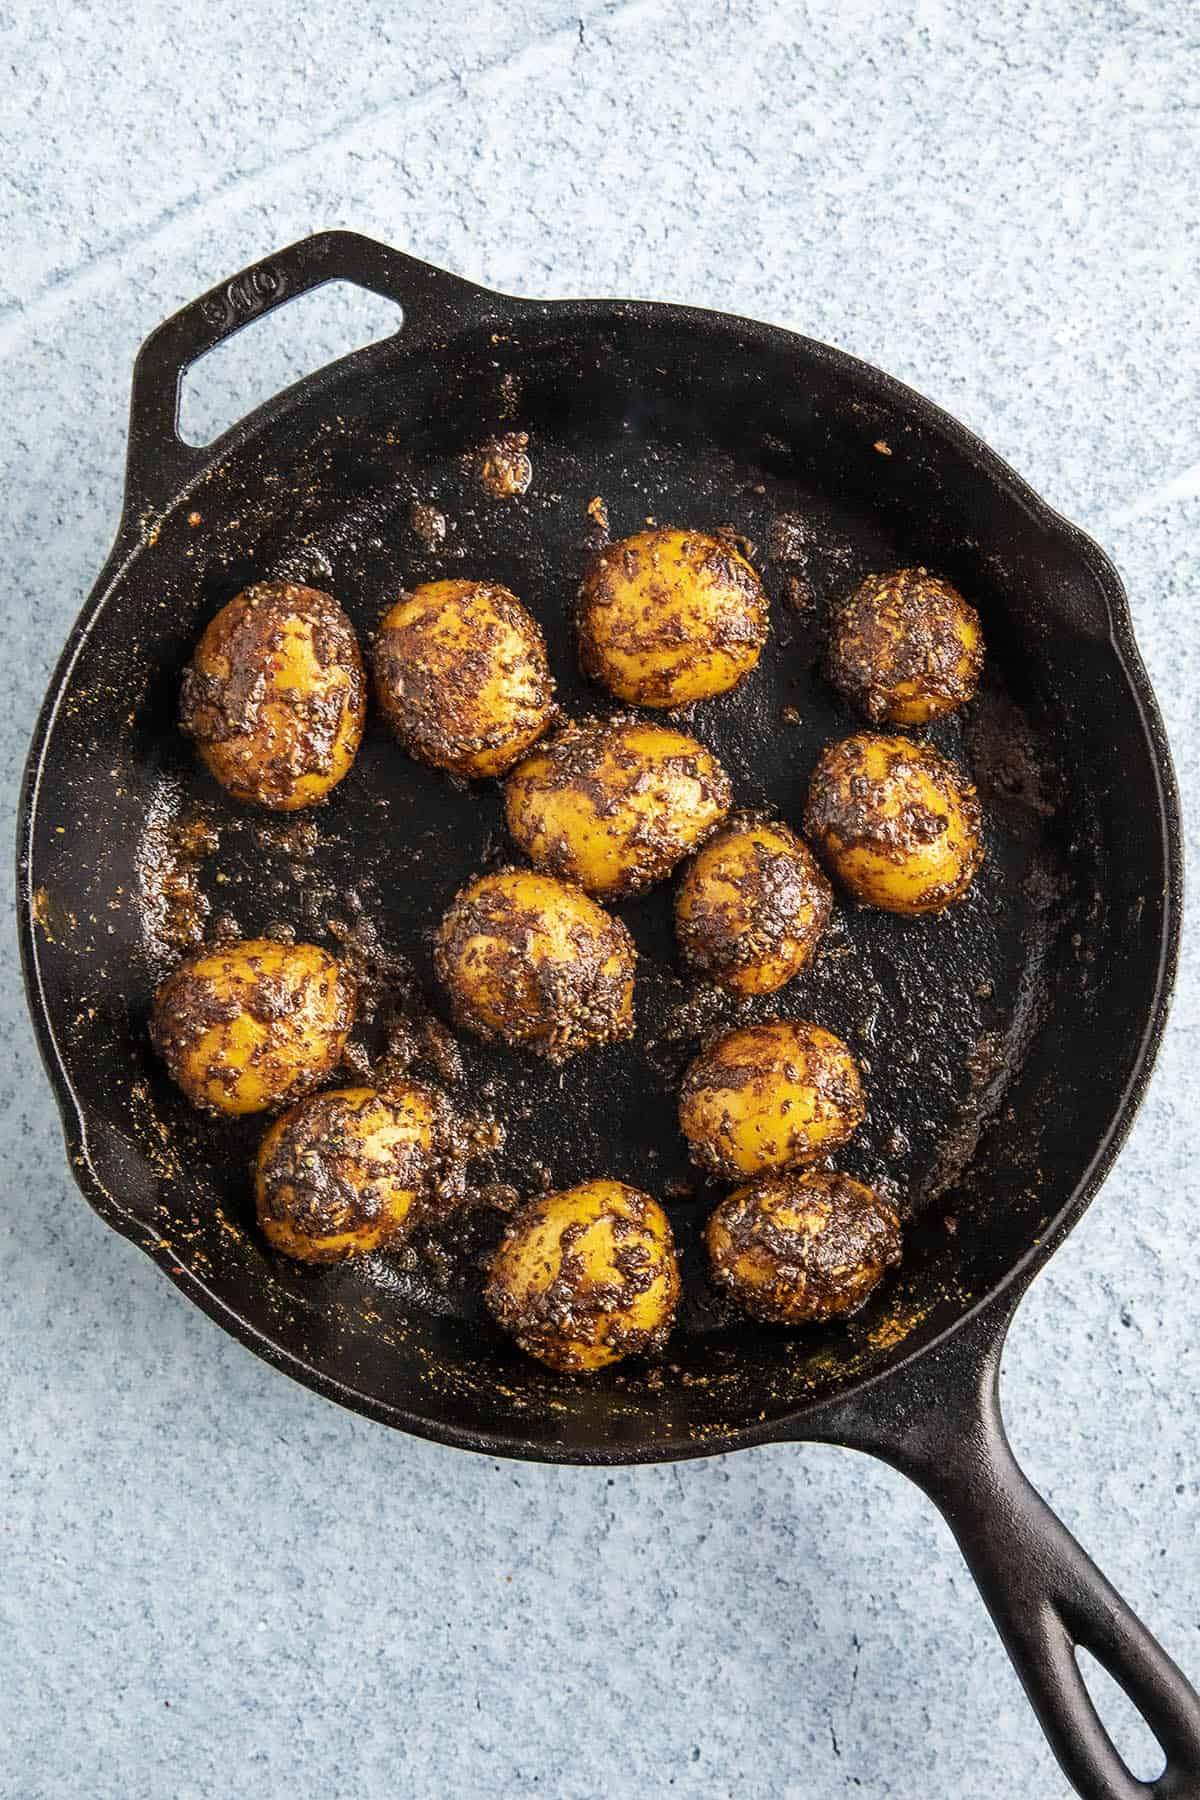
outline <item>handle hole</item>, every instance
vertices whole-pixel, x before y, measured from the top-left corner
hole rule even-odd
[[[1127,1693],[1092,1653],[1082,1646],[1075,1645],[1075,1655],[1081,1676],[1104,1727],[1132,1776],[1145,1783],[1152,1784],[1162,1776],[1166,1767],[1166,1755],[1149,1725]]]
[[[402,320],[399,305],[347,281],[334,280],[251,322],[198,359],[186,371],[180,393],[178,432],[183,441],[196,448],[206,447],[256,407],[305,376],[356,349],[395,333]]]

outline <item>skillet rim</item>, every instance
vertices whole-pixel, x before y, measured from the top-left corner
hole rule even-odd
[[[55,665],[34,729],[20,789],[17,844],[17,909],[23,980],[38,1047],[56,1099],[71,1173],[84,1198],[105,1223],[141,1250],[200,1309],[253,1353],[309,1389],[357,1413],[426,1440],[495,1457],[581,1466],[634,1465],[716,1455],[766,1442],[820,1438],[839,1442],[836,1424],[845,1408],[884,1383],[908,1379],[984,1313],[999,1311],[1005,1324],[1029,1283],[1081,1218],[1113,1166],[1144,1096],[1163,1035],[1178,962],[1183,890],[1182,824],[1178,787],[1160,710],[1134,636],[1128,598],[1115,565],[1095,540],[1049,505],[1010,465],[970,430],[918,391],[850,353],[778,326],[718,311],[659,302],[602,299],[528,300],[501,294],[418,263],[429,279],[445,284],[448,328],[468,325],[477,306],[492,307],[508,326],[530,316],[554,316],[589,327],[654,318],[712,335],[748,337],[832,368],[866,395],[889,403],[951,443],[980,473],[1078,557],[1105,602],[1109,641],[1147,741],[1155,777],[1165,876],[1158,960],[1133,1067],[1086,1169],[1046,1228],[995,1283],[938,1333],[868,1375],[852,1378],[832,1394],[812,1399],[775,1418],[676,1442],[601,1444],[589,1449],[532,1443],[513,1432],[478,1431],[385,1404],[342,1383],[245,1321],[143,1223],[126,1213],[93,1169],[88,1150],[89,1109],[77,1095],[59,1051],[42,981],[34,913],[34,835],[42,783],[52,772],[53,730],[77,659],[122,575],[146,547],[147,512],[131,480],[136,434],[131,422],[128,481],[115,543]],[[181,506],[213,466],[323,389],[367,372],[390,349],[391,337],[325,365],[249,413],[199,453],[183,485],[151,511],[162,519]],[[165,321],[142,348],[180,325],[190,306]],[[439,336],[417,323],[416,334]]]

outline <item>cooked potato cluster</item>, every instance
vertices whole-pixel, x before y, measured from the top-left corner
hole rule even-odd
[[[374,656],[375,684],[381,708],[400,741],[411,754],[448,771],[473,778],[503,775],[549,726],[554,690],[541,631],[535,621],[509,589],[493,582],[447,579],[425,583],[397,602],[383,617]]]
[[[633,714],[562,724],[541,630],[514,594],[495,581],[442,578],[405,592],[382,617],[374,657],[375,692],[385,720],[410,754],[461,778],[505,777],[504,813],[513,841],[533,866],[478,875],[455,895],[433,938],[433,965],[457,1024],[477,1037],[559,1060],[633,1035],[636,952],[631,932],[598,902],[640,895],[689,859],[674,901],[675,935],[689,972],[743,1000],[776,992],[808,966],[831,916],[832,890],[816,858],[864,904],[906,914],[937,912],[965,894],[983,859],[981,805],[967,776],[928,744],[865,730],[825,749],[811,778],[802,837],[784,820],[731,811],[732,785],[717,757],[691,735]],[[503,1120],[453,1120],[441,1094],[398,1077],[426,1053],[454,1084],[464,1072],[433,1015],[399,1020],[411,977],[364,949],[364,1020],[385,998],[389,1046],[366,1084],[316,1092],[342,1062],[359,995],[352,971],[317,946],[257,939],[197,950],[157,989],[150,1032],[173,1078],[198,1108],[223,1115],[289,1108],[265,1133],[256,1163],[255,1198],[262,1233],[282,1253],[318,1265],[399,1247],[420,1220],[464,1193],[463,1156],[502,1148]],[[678,1121],[694,1163],[737,1187],[712,1212],[704,1232],[713,1284],[756,1319],[797,1326],[853,1312],[901,1256],[896,1211],[851,1175],[811,1166],[848,1143],[866,1115],[861,1073],[848,1046],[820,1024],[776,1018],[725,1032],[693,1058],[678,1092]],[[210,621],[184,678],[180,718],[215,777],[237,798],[284,812],[320,802],[351,767],[364,730],[365,678],[353,627],[331,595],[280,580],[249,586]],[[486,1275],[486,1306],[522,1349],[554,1370],[587,1373],[665,1345],[682,1290],[670,1223],[654,1198],[615,1179],[597,1179],[532,1200],[513,1218]],[[588,566],[578,596],[580,667],[622,701],[662,712],[732,690],[760,659],[770,614],[761,579],[728,535],[654,526],[603,549]],[[978,614],[949,583],[916,566],[870,576],[834,608],[824,671],[873,723],[916,727],[969,701],[979,682],[984,649]],[[485,486],[516,493],[532,467],[521,434],[507,434],[477,465]],[[690,1029],[712,994],[669,1014],[663,1036]],[[426,522],[431,553],[446,534],[440,514],[418,507]],[[561,1097],[563,1143],[572,1139],[569,1086]],[[490,1182],[497,1207],[511,1204],[508,1182]],[[608,531],[602,498],[587,510]]]
[[[635,949],[627,929],[577,887],[551,877],[515,868],[480,877],[458,893],[442,922],[435,941],[435,965],[459,1023],[476,1035],[530,1048],[557,1061],[591,1046],[632,1035]]]
[[[362,739],[367,687],[357,641],[349,619],[329,593],[285,582],[263,582],[248,588],[220,609],[204,631],[183,680],[180,715],[183,730],[193,738],[208,769],[235,799],[279,811],[291,811],[320,803],[350,769]]]
[[[484,1297],[498,1322],[526,1352],[559,1371],[587,1371],[601,1368],[626,1356],[660,1349],[667,1339],[681,1289],[671,1229],[662,1207],[650,1196],[614,1180],[594,1180],[536,1200],[513,1220],[491,1266]]]
[[[505,808],[509,831],[520,848],[537,867],[570,879],[601,898],[633,896],[667,877],[680,860],[701,843],[726,814],[732,797],[729,779],[715,758],[695,739],[669,728],[626,717],[569,726],[515,769],[505,785]]]
[[[318,1087],[338,1064],[354,1017],[356,985],[351,973],[318,946],[251,939],[205,949],[186,959],[156,990],[151,1023],[152,1038],[171,1075],[195,1106],[211,1112],[240,1115],[282,1105]]]
[[[599,553],[583,579],[579,603],[579,645],[582,670],[624,701],[653,708],[671,708],[710,697],[733,688],[757,662],[768,633],[768,604],[760,580],[749,562],[729,543],[703,532],[655,527],[613,544]]]
[[[830,681],[850,698],[873,724],[919,725],[961,706],[974,695],[983,666],[984,647],[978,614],[952,585],[920,568],[907,568],[884,574],[871,574],[833,612],[825,669]]]
[[[713,1282],[750,1315],[771,1322],[795,1326],[853,1312],[862,1305],[888,1269],[901,1259],[900,1223],[894,1211],[871,1188],[840,1172],[815,1171],[765,1176],[736,1190],[720,1203],[707,1222],[705,1237]]]
[[[822,1156],[846,1143],[864,1119],[865,1106],[859,1069],[847,1046],[831,1032],[813,1023],[776,1020],[732,1031],[706,1047],[690,1065],[682,1085],[678,1118],[693,1160],[717,1174],[734,1179],[792,1167]]]
[[[397,1244],[405,1233],[424,1199],[433,1193],[442,1170],[443,1111],[438,1097],[421,1086],[406,1084],[382,1093],[368,1087],[350,1087],[308,1097],[275,1121],[264,1138],[257,1158],[256,1203],[260,1226],[272,1245],[294,1258],[328,1264]]]
[[[821,756],[810,782],[804,829],[830,872],[864,904],[905,915],[941,911],[966,893],[983,860],[982,813],[975,789],[957,767],[929,745],[898,736],[861,733],[830,746]]]
[[[786,824],[745,819],[733,821],[710,839],[688,867],[675,900],[676,933],[686,960],[697,973],[739,995],[774,993],[804,968],[824,931],[831,909],[830,887],[805,844]]]

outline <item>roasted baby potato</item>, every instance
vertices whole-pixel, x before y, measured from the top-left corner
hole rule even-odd
[[[472,778],[501,775],[509,769],[549,725],[554,689],[541,630],[510,590],[494,582],[448,579],[424,583],[391,607],[382,620],[374,657],[375,691],[391,727],[410,754],[445,770]]]
[[[671,1231],[664,1209],[650,1196],[614,1180],[595,1180],[535,1200],[512,1221],[491,1266],[484,1298],[498,1322],[526,1352],[559,1371],[597,1370],[626,1356],[662,1349],[682,1290]]]
[[[901,1253],[900,1226],[895,1212],[869,1187],[842,1173],[813,1169],[801,1173],[766,1175],[727,1196],[710,1216],[705,1231],[712,1280],[746,1312],[762,1320],[795,1326],[857,1311]]]
[[[630,1036],[633,1030],[633,988],[636,954],[630,932],[577,886],[523,869],[511,868],[480,877],[459,892],[442,921],[434,945],[435,968],[448,993],[457,1023],[479,1036],[527,1047],[558,1061],[591,1046]]]
[[[982,812],[975,789],[961,771],[930,745],[899,736],[861,733],[829,746],[818,761],[810,785],[803,829],[831,873],[864,904],[903,914],[918,914],[941,911],[966,893],[983,859]]]
[[[260,1227],[274,1247],[297,1259],[327,1264],[393,1245],[404,1235],[423,1199],[435,1191],[442,1169],[443,1115],[439,1097],[418,1085],[402,1084],[384,1093],[363,1086],[318,1093],[298,1103],[268,1129],[256,1159],[256,1205]]]
[[[907,568],[884,574],[871,574],[834,611],[826,653],[825,674],[874,724],[918,725],[959,707],[974,695],[982,669],[984,648],[978,613],[951,584],[920,568]]]
[[[700,851],[686,870],[674,904],[677,937],[686,960],[698,974],[740,995],[775,992],[807,964],[827,923],[831,908],[831,889],[805,843],[785,824],[743,818],[731,820]]]
[[[197,645],[182,684],[180,720],[213,776],[235,799],[281,812],[319,804],[348,772],[361,743],[366,705],[366,678],[353,626],[336,601],[328,593],[286,582],[262,582],[244,590],[213,616]]]
[[[589,568],[580,589],[578,622],[580,661],[584,673],[627,702],[653,708],[675,707],[731,690],[756,663],[768,634],[768,602],[754,568],[731,544],[704,532],[660,527],[635,534],[600,551]]]
[[[810,1022],[771,1021],[732,1031],[706,1047],[691,1064],[682,1083],[679,1111],[680,1124],[693,1160],[719,1175],[732,1178],[794,1167],[842,1146],[863,1121],[865,1106],[858,1066],[845,1044],[830,1031]]]
[[[311,944],[286,944],[264,939],[250,939],[203,949],[186,959],[156,990],[150,1034],[172,1077],[197,1107],[215,1113],[244,1114],[282,1105],[320,1086],[338,1063],[354,1017],[356,985],[351,973],[323,950]]]
[[[506,782],[505,805],[508,828],[516,843],[536,866],[576,882],[599,897],[623,897],[637,893],[666,878],[681,859],[700,844],[727,813],[731,796],[729,778],[714,757],[696,740],[677,731],[627,716],[606,721],[593,719],[566,728],[517,767]]]

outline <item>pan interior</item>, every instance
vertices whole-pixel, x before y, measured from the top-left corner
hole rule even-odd
[[[202,1285],[227,1323],[350,1403],[430,1434],[553,1456],[663,1456],[733,1440],[873,1372],[944,1327],[1004,1275],[1065,1206],[1118,1112],[1148,1018],[1160,954],[1164,876],[1161,817],[1152,755],[1096,577],[1078,542],[1024,500],[928,412],[858,367],[786,335],[694,314],[600,305],[521,310],[435,346],[398,340],[359,354],[247,436],[174,503],[116,578],[66,680],[37,790],[31,856],[37,970],[61,1063],[86,1121],[86,1155],[114,1220]],[[751,541],[772,600],[772,637],[759,667],[736,693],[696,708],[687,724],[730,769],[738,802],[796,823],[819,749],[861,724],[816,670],[828,603],[872,569],[924,563],[958,584],[982,612],[989,653],[987,683],[966,717],[930,734],[973,768],[988,816],[988,859],[971,895],[942,918],[903,920],[840,902],[816,966],[776,997],[734,1005],[683,982],[670,927],[670,887],[621,908],[641,950],[637,1040],[552,1066],[461,1039],[461,1103],[504,1122],[504,1148],[473,1166],[474,1193],[614,1175],[668,1199],[684,1259],[686,1297],[664,1366],[628,1366],[585,1381],[554,1376],[520,1357],[481,1314],[479,1264],[503,1222],[489,1204],[419,1247],[412,1267],[383,1257],[317,1274],[269,1253],[254,1229],[247,1171],[262,1122],[211,1123],[191,1111],[151,1055],[144,1025],[153,985],[181,954],[168,921],[193,902],[253,935],[282,924],[333,948],[344,934],[408,970],[417,1003],[439,1013],[428,934],[461,882],[509,857],[496,784],[461,787],[403,755],[373,715],[357,765],[326,806],[296,823],[238,808],[203,774],[175,726],[179,676],[204,621],[248,581],[281,570],[332,588],[365,639],[399,589],[441,573],[488,576],[509,584],[541,621],[567,713],[616,710],[575,672],[570,612],[581,569],[600,542],[595,499],[618,537],[653,521],[733,528]],[[697,1251],[700,1225],[718,1193],[688,1166],[673,1118],[677,1079],[704,1032],[760,1016],[813,1017],[845,1037],[864,1067],[870,1116],[842,1165],[895,1197],[908,1223],[904,1270],[853,1321],[807,1333],[774,1332],[742,1322],[712,1295]],[[523,498],[495,500],[480,483],[473,453],[498,431],[527,431],[534,480]],[[417,507],[436,508],[448,528],[437,548]]]

